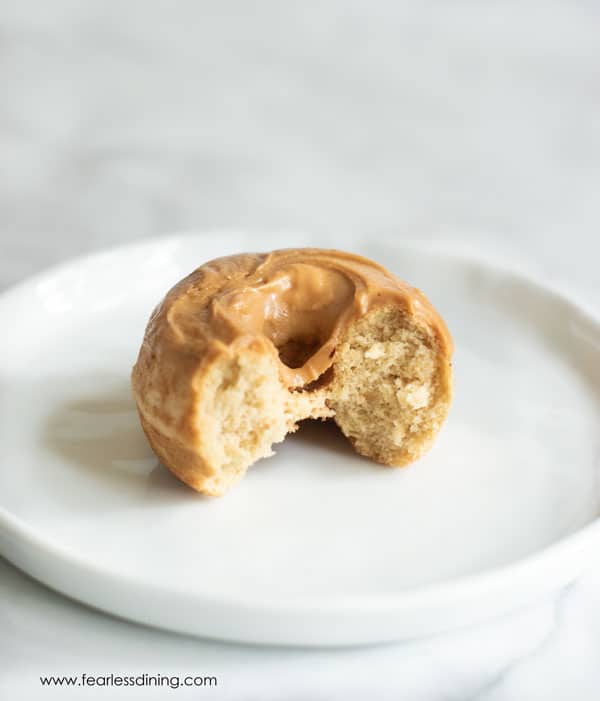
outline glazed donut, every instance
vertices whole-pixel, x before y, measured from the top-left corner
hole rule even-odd
[[[132,375],[133,392],[144,432],[157,456],[177,477],[202,494],[219,496],[240,479],[257,459],[272,455],[272,445],[283,440],[303,419],[333,419],[358,453],[385,465],[402,466],[417,459],[428,449],[448,413],[452,391],[452,341],[445,324],[421,292],[396,278],[382,266],[357,255],[334,250],[312,249],[287,249],[264,254],[239,254],[207,262],[173,287],[151,315]]]

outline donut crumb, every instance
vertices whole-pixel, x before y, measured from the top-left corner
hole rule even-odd
[[[439,352],[435,335],[426,328],[419,326],[398,307],[384,307],[370,312],[351,326],[346,337],[337,348],[331,370],[302,391],[288,389],[281,381],[275,359],[268,354],[247,352],[221,361],[213,368],[210,379],[210,391],[205,392],[197,413],[200,448],[216,471],[210,478],[210,493],[221,494],[242,477],[250,465],[259,459],[273,455],[272,446],[296,430],[300,420],[333,418],[358,452],[383,464],[401,466],[413,461],[427,450],[447,413],[450,401],[450,387],[439,363],[446,362]]]
[[[349,438],[358,452],[386,465],[404,465],[420,457],[430,445],[449,409],[450,387],[442,370],[437,338],[430,330],[419,326],[399,308],[383,308],[367,314],[352,327],[347,337],[337,350],[335,368],[336,379],[330,403],[336,413],[336,421],[345,435]]]

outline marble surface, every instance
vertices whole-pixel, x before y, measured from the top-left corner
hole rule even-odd
[[[368,231],[374,236],[451,240],[531,268],[600,311],[600,228],[599,9],[593,2],[449,2],[405,3],[327,0],[303,3],[74,1],[22,2],[0,4],[0,288],[45,266],[92,249],[183,229],[233,228],[334,231]],[[600,555],[585,577],[552,600],[487,625],[413,643],[333,651],[264,649],[193,640],[139,627],[87,609],[50,592],[0,560],[0,699],[66,698],[66,692],[39,688],[41,674],[217,674],[219,688],[174,693],[195,698],[252,699],[552,700],[597,698],[600,693]],[[121,697],[165,697],[171,692],[126,689]],[[102,694],[94,688],[70,692],[69,698],[95,698]]]

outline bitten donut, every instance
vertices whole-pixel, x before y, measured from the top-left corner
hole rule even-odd
[[[402,466],[420,457],[429,447],[448,413],[452,390],[452,341],[444,322],[422,294],[374,262],[354,254],[323,249],[287,249],[264,254],[239,254],[205,263],[173,287],[151,315],[132,375],[133,391],[144,431],[156,455],[177,477],[199,492],[219,496],[238,481],[255,460],[272,455],[272,445],[283,440],[304,419],[333,419],[358,453],[385,465]]]

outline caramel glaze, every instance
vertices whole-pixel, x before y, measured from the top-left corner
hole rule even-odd
[[[441,354],[450,357],[453,349],[451,337],[444,322],[420,291],[401,281],[381,266],[358,255],[332,250],[306,248],[278,250],[268,254],[243,254],[216,259],[200,267],[174,287],[154,313],[148,325],[145,342],[152,345],[153,328],[160,327],[165,315],[171,332],[171,342],[189,357],[232,352],[245,346],[262,347],[277,357],[281,380],[291,389],[304,387],[323,375],[332,364],[336,344],[341,340],[348,325],[371,309],[391,304],[400,305],[413,321],[432,330],[437,338]]]

